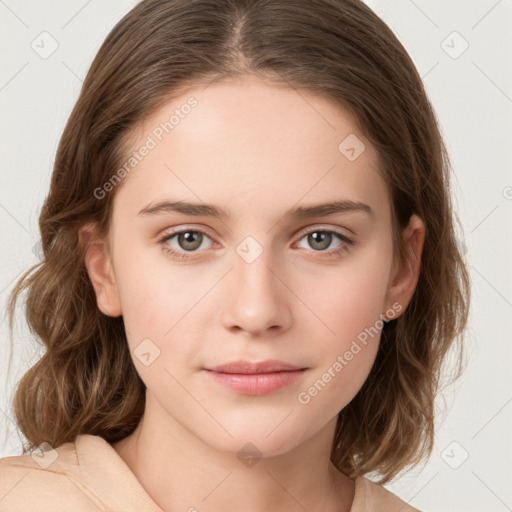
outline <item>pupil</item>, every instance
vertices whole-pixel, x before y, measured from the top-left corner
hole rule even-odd
[[[329,233],[325,232],[314,232],[309,235],[313,238],[314,243],[319,243],[320,245],[319,249],[324,249],[329,246],[330,242],[329,236],[330,237],[331,236]],[[327,243],[324,242],[327,240]]]
[[[192,250],[195,249],[200,246],[200,233],[190,231],[192,232],[185,232],[181,234],[182,240],[182,245],[184,249]],[[199,244],[197,243],[197,239],[199,239]]]

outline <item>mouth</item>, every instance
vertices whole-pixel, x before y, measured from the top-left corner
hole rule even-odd
[[[240,394],[256,396],[262,396],[279,390],[296,382],[306,371],[309,367],[302,367],[275,360],[268,360],[260,362],[240,361],[231,362],[226,364],[204,369],[206,373],[213,381],[230,389]]]

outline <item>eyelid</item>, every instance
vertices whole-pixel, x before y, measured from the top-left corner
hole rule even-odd
[[[337,227],[317,224],[313,224],[304,228],[303,228],[294,235],[298,243],[305,236],[313,232],[322,231],[335,233],[341,238],[344,243],[356,244],[355,235],[353,231],[346,228],[353,235],[348,235],[342,232],[342,228],[338,226]],[[179,225],[179,227],[172,228],[168,231],[166,231],[160,236],[158,238],[159,243],[161,243],[168,240],[177,234],[189,231],[199,232],[207,236],[212,240],[213,245],[221,245],[216,240],[216,238],[209,233],[207,228],[203,227],[197,227],[190,225]],[[200,253],[204,251],[196,251]]]
[[[298,231],[294,236],[303,236],[312,232],[317,231],[332,231],[344,236],[350,237],[351,236],[355,236],[355,234],[352,230],[338,226],[315,224],[313,224]],[[167,231],[167,229],[159,238],[186,231],[196,231],[201,232],[206,235],[215,240],[215,237],[209,233],[208,228],[204,227],[197,227],[192,225],[188,225],[179,225],[179,227],[171,228]],[[345,229],[351,233],[350,235],[343,233],[342,229]]]
[[[188,231],[200,232],[206,235],[212,239],[216,238],[211,234],[209,229],[203,226],[199,227],[191,225],[184,225],[180,224],[179,226],[166,230],[160,235],[158,235],[159,240],[164,237],[168,237],[177,234]]]
[[[350,238],[356,234],[347,228],[344,228],[351,233],[351,235],[347,235],[340,230],[344,229],[340,227],[328,226],[315,224],[302,229],[298,232],[296,236],[302,237],[312,232],[321,231],[332,232],[336,233],[341,236],[346,238]]]

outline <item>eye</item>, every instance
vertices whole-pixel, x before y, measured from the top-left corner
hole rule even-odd
[[[163,250],[174,258],[179,260],[183,260],[191,258],[190,254],[198,252],[203,245],[205,239],[211,239],[206,233],[200,230],[192,229],[181,229],[165,235],[159,241]],[[306,238],[308,243],[313,248],[313,252],[319,253],[324,257],[335,257],[347,250],[348,246],[354,245],[355,242],[336,230],[318,229],[319,228],[300,233],[299,242]],[[341,244],[337,247],[328,251],[325,250],[332,244],[336,237],[341,240]],[[176,237],[177,247],[169,244]]]
[[[347,246],[353,245],[354,241],[350,239],[340,232],[333,230],[319,229],[317,228],[301,233],[301,238],[299,242],[304,239],[306,239],[308,244],[312,247],[314,252],[318,252],[327,257],[336,257],[348,248]],[[332,244],[336,237],[341,240],[341,244],[337,247],[328,251],[325,250]]]
[[[172,256],[178,259],[186,259],[190,257],[186,253],[196,252],[202,245],[205,238],[210,238],[207,234],[200,230],[184,229],[185,230],[176,231],[170,234],[165,235],[159,242],[165,252],[172,254]],[[178,245],[178,250],[167,243],[175,238]]]

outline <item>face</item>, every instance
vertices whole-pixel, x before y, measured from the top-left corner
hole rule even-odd
[[[380,177],[378,154],[349,116],[326,99],[247,77],[192,89],[166,104],[134,133],[133,148],[140,155],[116,191],[109,242],[111,279],[93,278],[100,309],[113,316],[123,314],[129,346],[136,369],[147,387],[148,405],[167,425],[179,425],[212,447],[234,453],[249,440],[268,456],[283,453],[321,432],[351,400],[366,380],[376,356],[384,314],[390,319],[398,316],[406,301],[407,287],[398,285],[399,271],[393,260],[390,201],[384,180]],[[265,375],[238,375],[240,368],[216,372],[211,369],[239,360],[254,362],[276,360],[299,369],[287,372],[267,367]],[[345,204],[345,208],[309,208],[328,203]],[[172,128],[165,124],[174,113]],[[183,206],[185,202],[197,204],[197,208]],[[170,203],[182,202],[181,210]]]

